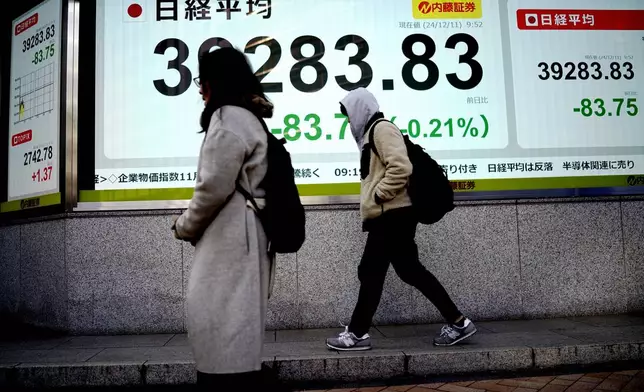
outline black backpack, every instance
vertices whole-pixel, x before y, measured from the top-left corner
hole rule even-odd
[[[425,224],[434,224],[443,218],[446,214],[454,209],[454,193],[446,172],[421,146],[413,143],[407,135],[403,135],[409,158],[413,166],[413,170],[408,185],[408,192],[420,223]],[[369,144],[374,153],[379,157],[374,141],[374,134],[376,130],[376,126],[379,122],[388,120],[380,119],[375,122],[372,126],[372,130],[369,136]]]
[[[286,140],[282,139],[278,140],[268,129],[263,119],[258,118],[267,135],[267,152],[268,166],[266,174],[260,186],[265,190],[265,207],[261,210],[252,196],[240,186],[237,187],[240,193],[254,205],[269,241],[269,252],[282,254],[298,252],[305,241],[305,213],[295,181],[295,174],[290,155],[285,146]]]

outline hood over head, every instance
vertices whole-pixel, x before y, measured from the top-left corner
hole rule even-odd
[[[364,135],[367,131],[366,126],[372,117],[379,112],[379,105],[374,95],[365,88],[361,87],[351,91],[340,103],[341,103],[344,107],[349,118],[351,131],[360,149],[362,147]]]

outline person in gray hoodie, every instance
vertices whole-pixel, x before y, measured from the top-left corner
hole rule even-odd
[[[343,351],[367,350],[371,348],[371,340],[368,333],[372,320],[380,301],[387,272],[391,263],[400,279],[417,289],[436,306],[447,322],[434,341],[434,345],[447,346],[455,344],[473,335],[476,331],[475,325],[460,312],[440,282],[420,263],[415,238],[418,222],[414,214],[407,186],[413,167],[409,159],[403,135],[395,125],[387,121],[377,121],[384,118],[376,98],[363,87],[350,92],[341,102],[341,112],[348,117],[353,136],[362,153],[361,160],[361,185],[360,208],[364,231],[368,232],[367,243],[357,272],[361,284],[358,299],[350,323],[340,335],[326,340],[326,344],[331,349]],[[370,132],[374,132],[373,139],[378,155],[374,154],[369,144]]]

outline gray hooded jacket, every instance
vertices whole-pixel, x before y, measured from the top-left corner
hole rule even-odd
[[[376,99],[370,92],[363,88],[359,88],[350,92],[341,102],[346,110],[350,122],[351,130],[358,146],[361,151],[369,139],[369,132],[374,132],[374,142],[379,155],[372,154],[364,157],[361,170],[361,217],[366,221],[377,218],[388,211],[411,206],[411,202],[407,190],[407,184],[413,168],[408,156],[404,139],[399,129],[388,121],[379,122],[371,131],[365,128],[374,115],[379,112],[379,105]],[[369,150],[362,153],[368,154]]]
[[[354,138],[360,149],[361,149],[364,143],[364,135],[367,131],[365,128],[370,119],[377,113],[380,111],[378,103],[374,95],[364,88],[360,87],[350,92],[341,102],[341,103],[345,108],[350,121],[350,127]]]

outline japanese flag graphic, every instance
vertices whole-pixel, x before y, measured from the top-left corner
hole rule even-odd
[[[124,22],[145,22],[147,14],[146,9],[146,0],[122,0],[123,18]]]
[[[530,14],[525,14],[525,25],[528,27],[538,27],[539,25],[539,19],[537,14],[529,13]]]

